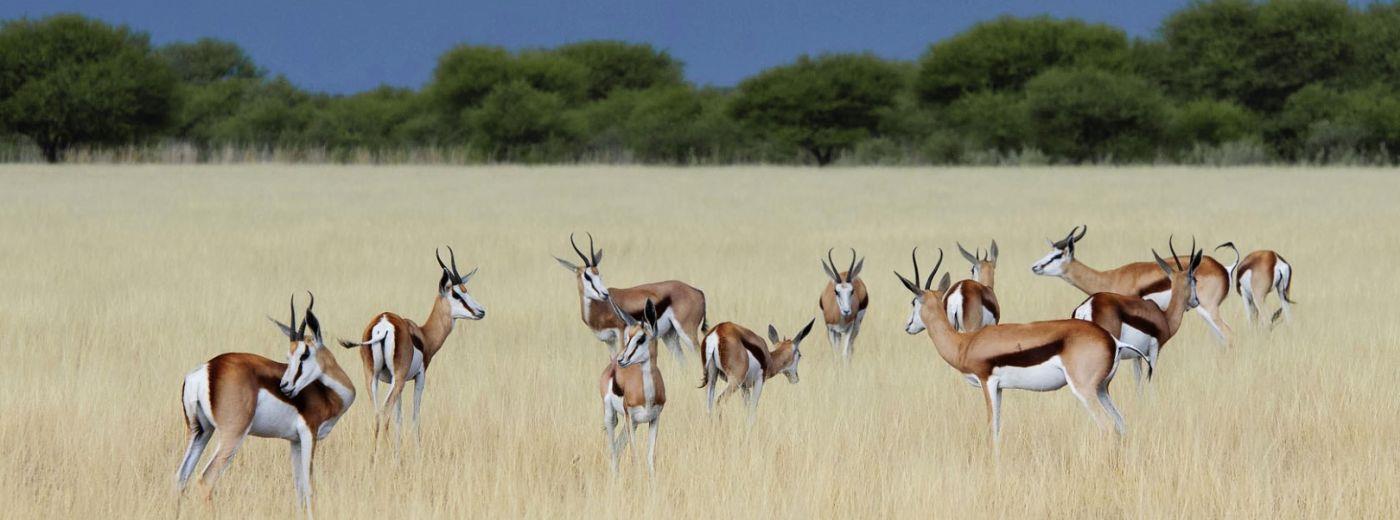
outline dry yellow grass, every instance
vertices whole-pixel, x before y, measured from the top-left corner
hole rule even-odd
[[[375,311],[388,309],[422,319],[435,292],[434,246],[454,244],[462,264],[482,266],[472,291],[491,312],[486,320],[459,325],[432,369],[421,448],[407,436],[402,460],[369,465],[371,410],[365,393],[320,449],[316,463],[316,511],[322,518],[421,517],[1100,517],[1389,517],[1400,505],[1400,405],[1394,382],[1400,354],[1395,306],[1400,183],[1394,171],[1275,169],[810,170],[804,169],[214,167],[0,167],[0,418],[0,517],[173,517],[177,508],[171,480],[184,443],[178,393],[184,373],[221,351],[247,351],[281,359],[286,343],[263,315],[281,316],[291,292],[313,289],[329,336],[356,336]],[[946,265],[958,276],[967,271],[952,245],[999,240],[1002,255],[997,286],[1007,322],[1065,317],[1084,296],[1060,280],[1032,276],[1026,267],[1047,250],[1043,240],[1081,222],[1091,227],[1078,256],[1098,268],[1146,258],[1169,234],[1281,251],[1295,266],[1296,323],[1271,332],[1246,328],[1237,296],[1225,302],[1225,315],[1238,332],[1233,350],[1217,348],[1196,316],[1163,352],[1154,398],[1142,398],[1125,375],[1112,388],[1130,428],[1122,442],[1098,432],[1069,393],[1008,392],[1000,457],[989,450],[981,395],[938,358],[928,338],[903,333],[909,298],[889,270],[907,270],[910,246],[950,251]],[[864,254],[873,303],[850,370],[838,369],[820,331],[808,343],[798,386],[779,380],[765,392],[759,423],[748,429],[736,399],[718,421],[705,416],[694,356],[684,369],[663,352],[668,395],[654,483],[637,457],[626,458],[620,479],[609,476],[596,385],[606,352],[580,322],[574,282],[549,255],[567,256],[569,231],[592,231],[607,251],[602,271],[611,286],[678,277],[707,291],[711,319],[792,330],[814,315],[824,277],[817,261],[827,248],[854,246]],[[295,515],[286,442],[250,438],[219,485],[214,513],[225,518]],[[337,358],[360,385],[357,356],[336,347]],[[192,494],[183,513],[209,516]]]

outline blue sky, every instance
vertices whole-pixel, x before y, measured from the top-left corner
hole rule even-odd
[[[148,31],[156,44],[207,36],[234,41],[246,49],[261,66],[308,89],[347,94],[384,84],[417,88],[429,79],[438,54],[458,43],[491,44],[514,48],[546,47],[579,40],[604,38],[649,43],[685,61],[687,78],[700,84],[731,85],[762,69],[790,61],[800,54],[833,51],[871,51],[886,58],[914,59],[932,42],[963,30],[978,21],[1004,14],[1072,17],[1119,26],[1134,36],[1151,36],[1164,16],[1186,4],[1185,0],[1127,2],[1108,0],[985,1],[913,0],[500,0],[493,2],[430,0],[397,2],[349,0],[5,0],[0,3],[0,18],[37,17],[60,12],[75,12]]]

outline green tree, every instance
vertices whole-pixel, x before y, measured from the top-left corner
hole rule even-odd
[[[234,43],[210,38],[202,38],[193,43],[181,42],[168,44],[158,49],[156,54],[164,60],[180,81],[187,84],[200,85],[230,79],[256,79],[264,77],[264,73],[240,47]]]
[[[832,54],[814,58],[802,55],[795,64],[772,68],[741,82],[730,106],[733,117],[752,130],[768,136],[776,142],[798,147],[811,154],[819,165],[828,165],[839,151],[849,149],[878,127],[881,110],[892,106],[898,93],[906,86],[898,67],[869,54]]]
[[[406,89],[383,86],[366,92],[329,100],[324,107],[314,113],[306,129],[305,138],[308,142],[321,144],[330,148],[343,149],[361,148],[373,150],[380,150],[390,147],[418,144],[406,139],[400,129],[415,119],[421,110],[416,94]]]
[[[1044,152],[1076,162],[1110,159],[1131,161],[1150,157],[1155,151],[1165,117],[1165,103],[1159,91],[1139,77],[1092,69],[1052,69],[1028,82],[1025,89],[1027,113],[1033,144]]]
[[[993,150],[1004,153],[1017,152],[1024,148],[1030,138],[1029,117],[1024,96],[1019,92],[979,92],[962,97],[948,107],[947,116],[952,125],[973,147],[983,150]]]
[[[22,19],[6,22],[0,29],[0,120],[8,131],[29,137],[41,150],[47,162],[56,162],[66,150],[75,145],[129,143],[154,134],[165,126],[170,116],[175,79],[164,63],[153,55],[146,35],[75,15],[57,15],[39,20]]]
[[[497,85],[485,98],[479,108],[469,112],[467,117],[477,136],[481,139],[480,144],[499,160],[509,158],[512,153],[531,146],[568,140],[573,137],[572,123],[564,114],[565,103],[558,94],[538,90],[525,81],[517,79]]]
[[[1128,39],[1122,30],[1101,24],[1089,24],[1076,20],[1058,20],[1047,17],[1023,18],[1004,16],[994,20],[981,23],[962,33],[932,45],[920,60],[920,68],[915,87],[922,101],[932,104],[947,104],[966,94],[987,90],[993,91],[1018,90],[1029,80],[1049,68],[1063,66],[1090,66],[1114,70],[1124,64],[1128,47]]]
[[[534,50],[513,54],[500,47],[464,46],[454,48],[440,57],[433,81],[427,89],[433,108],[442,118],[445,127],[455,129],[452,133],[458,136],[470,135],[470,113],[483,106],[488,96],[499,87],[508,83],[518,82],[530,87],[534,92],[550,94],[560,102],[563,108],[573,108],[585,100],[588,70],[582,65],[551,51]],[[505,91],[519,93],[520,89],[513,87]]]
[[[1310,83],[1334,80],[1350,69],[1356,54],[1354,43],[1356,20],[1347,4],[1338,0],[1283,0],[1259,4],[1246,0],[1217,0],[1194,4],[1173,14],[1163,23],[1161,32],[1168,47],[1168,75],[1164,78],[1171,93],[1185,99],[1228,99],[1258,112],[1271,113],[1282,108],[1284,101],[1297,90]]]
[[[658,87],[675,86],[683,83],[682,64],[663,51],[658,51],[648,44],[635,44],[610,40],[594,40],[559,46],[554,52],[579,64],[586,70],[586,95],[589,100],[601,100],[617,89],[642,90]]]
[[[1355,38],[1356,43],[1357,57],[1351,76],[1355,85],[1365,85],[1377,82],[1382,82],[1394,85],[1400,84],[1400,3],[1372,3],[1360,17]]]
[[[639,92],[635,104],[624,125],[626,144],[641,160],[651,162],[685,163],[691,156],[707,154],[708,139],[699,124],[706,110],[702,98],[691,88],[686,86],[674,86]]]

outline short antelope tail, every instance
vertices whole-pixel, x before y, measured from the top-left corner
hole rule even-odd
[[[1227,247],[1234,251],[1235,257],[1235,261],[1226,267],[1229,275],[1230,287],[1238,292],[1237,279],[1237,274],[1236,270],[1239,265],[1241,260],[1241,256],[1239,251],[1232,241],[1220,244],[1213,249],[1218,250]]]
[[[346,348],[354,348],[366,346],[372,346],[387,340],[388,334],[386,333],[381,335],[373,337],[370,340],[362,342],[355,342],[343,339],[344,338],[339,339],[340,345]]]
[[[701,365],[702,375],[701,383],[696,387],[702,389],[713,383],[712,374],[715,368],[717,353],[712,353],[708,346],[709,328],[707,322],[704,326],[704,335],[702,335],[700,343],[702,361]]]
[[[1126,349],[1135,352],[1139,357],[1145,361],[1148,367],[1147,376],[1149,380],[1152,379],[1155,369],[1155,364],[1153,360],[1147,356],[1147,354],[1134,346],[1114,339],[1118,349]]]

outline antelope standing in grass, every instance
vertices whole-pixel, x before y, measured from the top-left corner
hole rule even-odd
[[[943,301],[949,320],[959,332],[974,332],[986,326],[999,323],[999,305],[993,290],[998,249],[996,242],[993,240],[986,256],[970,253],[959,244],[957,246],[963,257],[971,263],[971,279],[962,280],[953,284],[946,293]]]
[[[394,411],[397,428],[396,452],[401,444],[402,432],[402,406],[401,395],[408,381],[414,381],[413,420],[417,436],[421,441],[421,425],[419,418],[422,397],[426,384],[426,372],[431,362],[442,347],[458,319],[482,320],[487,312],[468,292],[466,284],[477,273],[476,268],[464,276],[459,275],[455,261],[455,253],[450,246],[451,268],[436,254],[441,271],[437,295],[429,315],[422,325],[392,312],[383,312],[375,316],[365,328],[360,342],[340,340],[341,345],[347,348],[359,348],[366,383],[375,406],[374,435],[376,452],[381,431],[388,434],[390,410]],[[379,401],[378,386],[381,381],[390,386],[383,401]]]
[[[1105,292],[1093,294],[1074,310],[1073,317],[1098,324],[1121,342],[1134,346],[1135,350],[1123,349],[1120,353],[1120,359],[1133,359],[1135,380],[1140,389],[1143,382],[1142,365],[1145,360],[1149,367],[1155,367],[1160,351],[1177,332],[1186,312],[1199,304],[1195,274],[1203,259],[1203,251],[1197,251],[1193,242],[1189,263],[1183,265],[1169,240],[1175,269],[1153,250],[1154,261],[1170,281],[1171,295],[1165,311],[1154,303],[1137,297]],[[1139,356],[1139,351],[1146,354],[1146,360]],[[1150,370],[1147,379],[1150,383],[1152,374]]]
[[[635,320],[642,319],[646,301],[654,302],[658,312],[657,335],[665,342],[682,365],[686,362],[682,346],[698,353],[696,340],[706,317],[704,292],[682,282],[674,280],[640,285],[628,288],[610,288],[605,286],[598,269],[603,251],[594,249],[593,238],[589,233],[590,254],[585,255],[570,236],[571,245],[584,264],[580,265],[555,257],[559,264],[576,275],[580,295],[582,319],[598,339],[608,345],[610,354],[626,344],[620,342],[624,322],[612,312],[610,300]]]
[[[299,504],[310,516],[313,459],[318,441],[324,439],[355,400],[355,390],[351,380],[324,345],[318,320],[312,311],[314,294],[299,327],[296,322],[294,300],[288,325],[272,320],[290,341],[286,364],[250,353],[227,353],[215,357],[186,375],[182,389],[182,404],[188,432],[186,449],[176,477],[178,490],[183,491],[210,439],[215,440],[215,452],[205,466],[199,481],[206,503],[212,499],[213,487],[247,436],[287,439],[291,445],[292,473]]]
[[[937,289],[930,288],[944,257],[940,249],[939,261],[922,286],[896,273],[902,283],[914,296],[906,332],[912,335],[926,329],[938,353],[948,364],[982,389],[988,412],[993,442],[999,440],[1001,393],[1003,389],[1019,389],[1035,391],[1052,391],[1068,385],[1093,420],[1102,427],[1105,413],[1120,436],[1125,431],[1123,420],[1109,396],[1109,385],[1116,371],[1119,348],[1135,348],[1118,342],[1106,331],[1093,323],[1072,319],[1016,324],[995,324],[971,333],[960,332],[947,320],[942,299],[950,284],[950,277],[945,274]],[[919,279],[916,247],[913,254],[915,280]],[[1091,404],[1090,397],[1096,397],[1098,406]]]
[[[1280,298],[1280,308],[1274,312],[1270,321],[1277,322],[1281,317],[1291,322],[1291,305],[1295,303],[1290,296],[1292,267],[1280,254],[1270,250],[1256,250],[1241,258],[1239,251],[1232,242],[1227,242],[1214,249],[1229,247],[1236,255],[1235,262],[1228,267],[1231,284],[1244,301],[1246,319],[1252,324],[1260,321],[1265,300],[1271,290],[1277,290]]]
[[[648,423],[648,470],[654,477],[655,471],[655,455],[660,415],[667,400],[662,376],[654,361],[657,353],[658,331],[658,315],[654,303],[648,300],[644,304],[643,319],[639,321],[615,305],[610,305],[610,310],[623,325],[620,335],[623,347],[602,373],[599,389],[603,405],[605,436],[610,449],[612,472],[616,474],[623,444],[630,445],[631,436],[637,424]],[[627,423],[622,431],[615,435],[615,429],[624,417]]]
[[[1152,300],[1160,309],[1165,309],[1171,296],[1170,281],[1152,262],[1134,262],[1109,270],[1101,271],[1088,267],[1075,258],[1076,243],[1087,233],[1087,226],[1076,226],[1064,239],[1054,242],[1047,241],[1052,248],[1051,252],[1031,266],[1033,274],[1059,277],[1090,296],[1100,292],[1110,292]],[[1229,273],[1221,264],[1209,256],[1204,256],[1196,276],[1200,305],[1193,310],[1204,319],[1219,342],[1228,347],[1230,329],[1221,316],[1219,307],[1229,292]],[[1178,260],[1183,262],[1190,261],[1189,257]]]
[[[728,381],[727,387],[719,396],[720,402],[736,390],[742,390],[749,409],[749,422],[754,421],[765,381],[779,374],[785,375],[791,384],[799,383],[798,367],[801,357],[800,344],[810,332],[815,322],[814,318],[791,339],[783,339],[770,323],[768,330],[768,340],[774,347],[770,352],[762,338],[750,330],[731,322],[720,323],[706,333],[704,340],[702,380],[699,388],[707,388],[707,410],[712,412],[716,402],[715,389],[721,379]]]
[[[858,278],[863,262],[863,257],[857,262],[856,253],[852,248],[850,268],[843,272],[837,271],[829,249],[827,257],[823,264],[823,269],[830,279],[822,293],[819,303],[827,329],[829,341],[834,351],[848,363],[852,354],[854,342],[858,334],[869,303],[869,297],[865,283]]]

